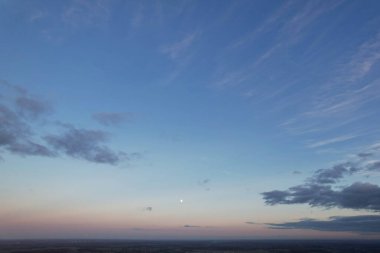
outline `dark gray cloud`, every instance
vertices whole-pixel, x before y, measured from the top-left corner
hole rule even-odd
[[[379,157],[380,153],[379,150],[378,145],[374,145],[374,146],[367,150],[363,152],[356,154],[357,157],[361,159],[357,159],[346,161],[335,165],[330,168],[317,170],[307,181],[317,184],[335,184],[341,179],[345,177],[356,173],[361,172],[375,171],[380,170],[380,160],[369,161],[369,158],[375,159],[373,158]]]
[[[208,184],[210,181],[210,179],[202,179],[204,180],[200,180],[198,183],[198,185],[204,186]]]
[[[353,209],[360,209],[380,212],[380,187],[376,185],[368,183],[357,182],[340,190],[335,190],[329,185],[307,184],[292,187],[284,191],[280,191],[276,190],[262,193],[265,203],[269,205],[286,204],[307,204],[311,206],[324,207],[329,208],[333,207]]]
[[[57,124],[64,128],[64,132],[57,134],[42,134],[41,127],[41,123],[50,121],[46,117],[48,112],[52,111],[50,104],[40,99],[30,95],[28,91],[0,79],[0,152],[5,151],[9,153],[24,156],[45,156],[54,157],[63,154],[76,158],[84,159],[91,162],[115,165],[124,159],[129,158],[139,158],[139,153],[135,152],[128,156],[123,152],[118,152],[114,151],[106,145],[108,142],[108,134],[102,131],[83,129],[79,129],[68,123]],[[103,119],[105,124],[115,124],[121,120],[121,115],[113,114],[103,114]]]
[[[253,225],[258,224],[255,222],[247,221],[249,222],[245,222],[246,224]]]
[[[23,122],[21,120],[17,114],[16,114],[6,106],[0,104],[0,145],[6,146],[15,142],[20,138],[30,136],[31,134],[28,126]]]
[[[45,146],[31,141],[25,141],[22,143],[14,143],[8,147],[8,150],[16,154],[25,155],[44,156],[49,156],[51,157],[56,156],[56,153]]]
[[[31,129],[30,125],[24,119],[24,118],[11,109],[4,105],[0,104],[0,150],[3,149],[7,150],[8,152],[20,155],[29,155],[48,156],[52,156],[55,154],[49,148],[42,144],[37,143],[33,140],[34,134]]]
[[[376,161],[369,163],[367,166],[368,170],[371,171],[379,171],[380,173],[380,161]]]
[[[144,208],[145,211],[151,212],[153,209],[153,208],[149,206],[149,207]]]
[[[105,112],[99,112],[101,113],[96,113],[92,115],[92,118],[98,122],[99,123],[106,126],[113,126],[118,125],[126,121],[131,120],[133,116],[132,115],[131,113],[123,113]]]
[[[361,172],[365,172],[380,171],[380,160],[367,160],[370,158],[379,156],[378,146],[375,145],[364,152],[358,153],[355,159],[337,164],[329,168],[317,170],[313,175],[305,180],[303,184],[291,187],[286,190],[274,190],[261,193],[266,204],[271,205],[284,204],[288,205],[295,204],[307,204],[313,207],[317,207],[332,208],[332,207],[353,209],[356,210],[366,210],[380,212],[380,186],[369,183],[357,182],[347,186],[340,186],[336,184],[345,177]]]
[[[303,173],[297,170],[294,170],[292,173],[292,174],[297,175],[299,175]]]
[[[342,217],[340,216],[330,217],[327,221],[310,219],[305,219],[294,222],[288,222],[276,224],[272,223],[267,224],[270,228],[277,229],[309,229],[321,231],[351,232],[360,233],[380,233],[380,215],[363,215],[359,216],[350,216]]]
[[[202,179],[204,180],[200,180],[198,183],[198,185],[204,189],[204,190],[209,191],[210,191],[210,189],[209,184],[211,180],[209,179]]]
[[[360,152],[362,153],[358,153],[357,156],[361,158],[368,158],[374,155],[372,152]]]
[[[331,184],[335,183],[340,179],[347,175],[354,173],[362,169],[359,166],[352,162],[346,162],[339,164],[335,165],[331,168],[325,169],[321,169],[316,171],[310,180],[312,182],[318,184]]]
[[[41,100],[25,96],[20,96],[15,99],[15,101],[16,105],[19,111],[19,112],[22,116],[36,118],[47,112],[51,111],[51,106],[47,103]]]
[[[283,204],[304,204],[306,203],[312,206],[330,206],[333,201],[329,198],[332,198],[333,191],[330,186],[324,185],[310,184],[301,185],[292,187],[287,190],[283,191],[276,190],[262,193],[264,197],[265,203],[270,205]]]
[[[108,138],[108,136],[106,132],[96,130],[78,129],[74,127],[67,127],[65,132],[61,134],[57,135],[47,135],[44,139],[55,149],[63,152],[67,155],[75,158],[79,158],[87,160],[93,162],[98,163],[102,163],[114,165],[119,163],[123,159],[127,158],[125,153],[121,152],[115,152],[105,145]]]
[[[202,226],[188,225],[184,225],[185,228],[199,228]]]

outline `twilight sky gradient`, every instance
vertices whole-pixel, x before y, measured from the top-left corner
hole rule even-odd
[[[0,0],[0,239],[17,238],[222,239],[309,238],[380,238],[380,2],[376,0],[352,1],[215,1],[142,1],[60,0],[55,1]]]

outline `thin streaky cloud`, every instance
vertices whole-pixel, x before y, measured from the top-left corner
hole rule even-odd
[[[134,117],[135,116],[131,113],[121,112],[97,112],[99,113],[94,113],[92,116],[92,118],[100,124],[104,125],[105,126],[116,126],[128,121],[132,121]]]
[[[184,225],[184,228],[201,228],[201,226],[194,225],[190,225],[186,224],[188,225]]]
[[[67,2],[67,6],[63,9],[61,17],[62,22],[69,27],[78,28],[85,26],[96,26],[104,24],[109,18],[111,12],[110,7],[111,1],[99,0],[92,1],[86,0],[79,0]]]
[[[363,43],[359,48],[358,52],[354,55],[353,55],[351,60],[348,65],[348,68],[351,69],[351,75],[348,76],[348,80],[352,82],[364,77],[370,72],[377,63],[379,63],[380,57],[380,31],[373,39],[372,39]]]
[[[29,20],[31,23],[37,22],[42,19],[46,18],[48,15],[48,13],[44,11],[40,10],[37,10],[35,11],[30,15]]]
[[[273,55],[283,45],[280,43],[274,45],[263,51],[259,56],[249,63],[242,67],[238,69],[230,71],[219,71],[214,74],[217,78],[212,82],[212,86],[218,89],[223,89],[236,88],[247,82],[251,82],[252,77],[256,74],[257,68]],[[248,97],[252,97],[253,93],[248,93],[248,96],[243,94],[243,96]],[[262,93],[261,96],[262,98]]]
[[[273,29],[274,29],[275,24],[276,25],[284,18],[285,14],[289,11],[290,7],[295,3],[291,1],[286,1],[288,2],[285,2],[279,7],[267,18],[257,27],[252,31],[244,35],[236,41],[231,45],[227,48],[231,48],[235,49],[246,44],[250,43],[259,37],[262,33],[267,32],[268,32]]]
[[[288,37],[288,43],[293,43],[299,41],[303,35],[304,31],[317,20],[326,14],[340,6],[344,1],[340,1],[329,2],[321,1],[308,1],[305,5],[302,10],[296,13],[290,20],[286,22],[282,30],[283,36]]]
[[[325,117],[340,113],[352,112],[356,111],[365,105],[371,102],[380,98],[380,79],[376,79],[368,83],[357,88],[351,88],[343,90],[343,91],[328,93],[319,97],[314,104],[314,109],[310,111],[304,113],[305,116],[311,116],[309,117],[318,116]]]
[[[139,2],[137,9],[133,15],[131,19],[131,26],[133,29],[137,29],[138,28],[143,24],[145,16],[144,13],[144,6],[143,2]]]
[[[359,136],[351,135],[346,135],[344,136],[340,136],[324,140],[315,142],[308,145],[309,148],[316,148],[328,145],[339,143],[354,139],[355,138]]]
[[[161,52],[166,55],[173,60],[175,60],[179,58],[185,54],[185,53],[192,45],[199,36],[199,32],[195,31],[196,32],[189,33],[187,34],[180,40],[171,44],[164,46],[161,48]]]

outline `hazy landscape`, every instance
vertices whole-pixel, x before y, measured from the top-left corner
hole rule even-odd
[[[0,0],[0,253],[179,252],[272,252],[351,253],[380,252],[380,0]]]
[[[305,240],[289,240],[285,241],[277,240],[249,241],[134,241],[112,240],[35,240],[22,241],[2,241],[0,244],[0,253],[7,253],[79,253],[176,253],[248,253],[301,253],[305,252],[312,253],[376,253],[380,251],[380,242],[376,241],[361,241]]]

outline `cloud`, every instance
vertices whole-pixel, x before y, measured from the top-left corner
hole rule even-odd
[[[13,153],[23,155],[44,156],[49,156],[51,157],[56,155],[56,153],[45,146],[28,140],[25,141],[20,143],[15,142],[7,148],[7,149]]]
[[[141,26],[141,25],[143,22],[145,17],[144,12],[145,7],[143,2],[138,2],[138,5],[131,18],[131,27],[135,29],[136,29]]]
[[[36,118],[47,112],[51,111],[51,107],[45,102],[44,101],[25,96],[21,96],[17,98],[16,98],[15,102],[17,106],[18,109],[22,115],[31,117]]]
[[[183,54],[193,43],[198,35],[198,32],[194,32],[188,34],[182,39],[170,45],[166,46],[161,49],[161,52],[165,54],[169,57],[174,60],[178,58],[183,55]]]
[[[298,42],[304,35],[308,28],[325,15],[339,6],[344,1],[336,1],[332,3],[316,1],[307,2],[299,9],[296,7],[297,1],[285,1],[257,27],[252,31],[245,35],[237,41],[233,43],[232,48],[235,48],[250,43],[266,33],[269,33],[276,29],[279,29],[278,34],[277,41],[284,41],[288,44]]]
[[[109,7],[110,1],[98,0],[91,1],[89,0],[78,0],[69,2],[68,6],[64,9],[61,18],[63,23],[72,27],[77,27],[91,25],[99,25],[105,23],[109,19],[110,13],[110,9]]]
[[[40,10],[37,10],[32,13],[31,14],[29,18],[29,20],[31,23],[36,22],[46,17],[47,15],[48,14],[44,11]]]
[[[304,219],[299,221],[293,222],[277,223],[269,223],[270,228],[275,229],[309,229],[321,231],[351,232],[358,233],[380,233],[380,215],[362,215],[360,216],[335,216],[331,217],[327,220],[323,221],[324,220]]]
[[[380,98],[380,80],[375,67],[380,64],[380,32],[377,30],[373,37],[365,41],[353,52],[349,52],[331,67],[328,75],[330,76],[311,96],[308,102],[304,104],[305,111],[301,109],[298,116],[292,118],[298,119],[285,126],[290,132],[297,134],[309,134],[316,131],[321,132],[325,132],[355,123],[364,125],[354,131],[360,135],[369,135],[376,131],[376,127],[372,124],[361,124],[368,121],[376,120],[377,111],[377,107],[373,105],[378,103]],[[331,144],[328,140],[323,140],[315,143],[315,146]],[[334,143],[349,140],[339,139],[335,139]]]
[[[361,158],[367,158],[373,156],[373,153],[371,152],[361,152],[363,153],[358,153],[357,156]]]
[[[367,169],[370,171],[379,171],[380,173],[380,161],[372,161],[367,165]]]
[[[27,155],[50,156],[54,156],[54,152],[44,145],[36,142],[31,125],[35,120],[35,118],[49,109],[43,102],[33,98],[25,96],[25,91],[4,81],[0,81],[0,86],[2,93],[2,103],[0,103],[0,150],[4,149],[11,153],[24,156]],[[16,108],[11,108],[12,104],[16,106]],[[15,100],[13,96],[19,96]]]
[[[252,31],[250,31],[242,37],[240,38],[231,45],[230,48],[236,48],[246,44],[251,43],[262,35],[262,33],[267,33],[274,29],[275,26],[280,22],[284,22],[284,17],[288,12],[291,8],[294,3],[293,3],[289,1],[283,3],[281,3],[283,4],[279,7],[270,15],[257,27]]]
[[[105,126],[113,126],[118,125],[128,120],[131,120],[132,116],[132,114],[128,113],[124,113],[106,112],[101,112],[97,113],[94,113],[91,117],[99,123]]]
[[[305,183],[291,187],[286,190],[276,190],[264,192],[262,194],[265,203],[269,205],[286,204],[307,204],[314,207],[321,207],[330,208],[334,207],[358,210],[366,210],[380,212],[380,186],[365,182],[355,182],[350,185],[335,185],[344,177],[365,172],[372,172],[380,171],[380,160],[374,160],[368,161],[368,157],[377,157],[380,153],[377,146],[373,146],[368,149],[355,155],[356,159],[339,163],[329,168],[315,171],[311,177],[305,179]]]
[[[210,179],[204,179],[198,182],[198,184],[202,186],[207,185],[210,181]]]
[[[185,228],[199,228],[202,226],[188,225],[184,225]]]
[[[256,222],[248,221],[249,222],[245,222],[245,224],[253,225],[258,224]]]
[[[153,208],[149,206],[150,207],[145,207],[144,210],[150,212],[154,209]]]
[[[376,36],[370,40],[366,41],[360,46],[358,52],[354,55],[353,55],[348,67],[351,71],[351,75],[349,75],[349,81],[355,81],[367,75],[379,61],[380,59],[380,32],[378,32]]]
[[[293,170],[292,174],[295,175],[300,175],[303,173],[301,171],[297,170]]]
[[[80,129],[68,123],[59,123],[64,129],[63,133],[55,134],[50,134],[42,133],[40,123],[48,124],[47,112],[53,111],[51,105],[40,99],[33,96],[26,90],[2,80],[0,80],[0,151],[6,151],[9,153],[24,156],[37,156],[56,157],[65,154],[71,157],[83,159],[91,162],[115,165],[125,159],[139,157],[139,153],[135,152],[128,155],[123,152],[116,152],[107,146],[109,134],[98,130]],[[105,124],[114,124],[118,123],[123,119],[121,115],[109,113],[98,114],[99,119]]]
[[[321,184],[330,184],[335,183],[340,179],[347,175],[351,174],[363,169],[363,168],[359,166],[359,165],[352,162],[345,162],[333,166],[332,168],[324,169],[320,169],[315,172],[313,176],[309,180],[314,183]]]
[[[224,73],[215,81],[213,85],[217,88],[222,89],[228,88],[235,87],[247,81],[248,81],[252,74],[252,70],[253,68],[252,66],[248,66],[240,70]]]
[[[330,12],[335,9],[345,1],[323,2],[325,1],[310,1],[305,4],[301,10],[296,12],[288,21],[284,22],[284,26],[283,26],[281,31],[282,35],[288,38],[289,42],[297,42],[304,35],[304,31],[309,27],[315,22],[326,14]]]
[[[332,86],[327,92],[322,92],[317,98],[314,103],[313,109],[309,111],[304,113],[304,117],[305,116],[313,118],[318,117],[322,118],[325,117],[330,117],[336,115],[346,114],[352,116],[353,113],[358,111],[366,105],[373,101],[380,99],[379,93],[380,87],[380,79],[375,79],[359,87],[347,87],[344,89],[337,88],[342,86],[343,81],[334,81],[335,85],[336,85],[335,90]]]
[[[198,185],[203,188],[205,189],[203,190],[210,191],[210,187],[208,187],[211,180],[209,179],[204,179],[200,181],[199,180]]]
[[[371,183],[356,182],[351,185],[340,190],[335,190],[329,185],[305,184],[292,187],[284,191],[278,191],[278,190],[262,193],[266,204],[272,205],[281,204],[308,204],[314,207],[324,207],[329,208],[334,207],[360,210],[358,209],[380,212],[380,187]]]
[[[107,133],[97,130],[78,129],[74,127],[67,127],[65,132],[61,134],[57,135],[48,135],[44,137],[47,142],[57,150],[64,152],[67,155],[76,158],[81,158],[92,162],[109,164],[113,165],[117,164],[126,157],[126,154],[122,152],[115,152],[105,145],[106,140],[107,141],[108,137]]]
[[[350,135],[344,135],[346,136],[341,136],[333,138],[316,142],[309,145],[310,148],[315,148],[324,146],[328,145],[342,142],[350,140],[358,136]]]

